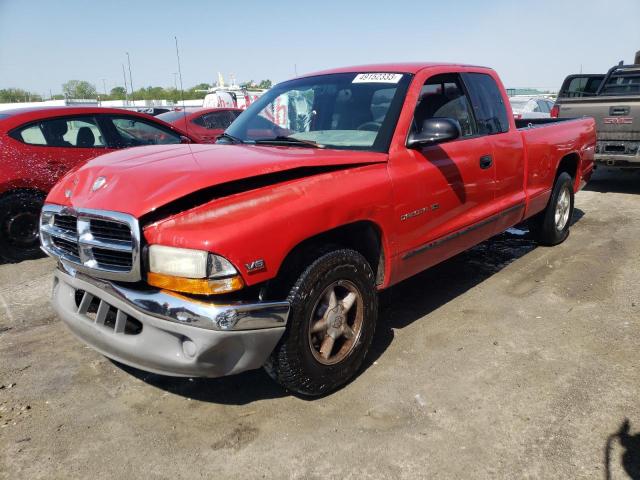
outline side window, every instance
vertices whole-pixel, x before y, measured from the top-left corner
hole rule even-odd
[[[53,147],[80,148],[92,148],[105,146],[103,135],[96,121],[93,117],[70,117],[46,120],[25,127],[13,134],[13,137],[28,144],[35,145],[44,145]]]
[[[27,144],[36,145],[48,145],[41,129],[40,124],[35,124],[23,128],[15,132],[12,136],[17,139]]]
[[[470,102],[462,87],[462,83],[458,74],[443,74],[429,78],[422,87],[414,115],[412,129],[417,132],[421,130],[424,120],[436,117],[448,117],[457,120],[460,124],[463,137],[477,135],[477,128],[473,116]]]
[[[115,129],[117,146],[121,148],[145,145],[168,144],[176,144],[181,143],[180,135],[174,132],[136,117],[113,117],[111,119]]]
[[[530,111],[538,113],[541,113],[542,111],[541,107],[541,103],[537,101],[534,100],[530,102],[531,104],[531,109]]]
[[[538,100],[537,102],[542,113],[549,113],[550,111],[548,104],[548,102],[544,100]]]
[[[466,86],[468,87],[475,116],[478,126],[478,130],[480,134],[495,134],[509,131],[509,126],[508,119],[505,107],[500,90],[492,77],[486,74],[476,73],[465,73],[463,76]]]

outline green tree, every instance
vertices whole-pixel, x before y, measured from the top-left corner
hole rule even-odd
[[[25,90],[17,88],[9,88],[7,89],[0,89],[0,103],[32,102],[43,101],[41,96]]]
[[[87,99],[96,98],[97,94],[96,87],[92,84],[86,81],[76,80],[70,80],[62,85],[63,91],[68,98],[75,99]]]
[[[272,87],[272,81],[268,79],[264,80],[263,80],[258,84],[258,88],[263,89],[268,89]]]
[[[165,89],[165,96],[163,99],[171,101],[176,102],[180,99],[180,91],[173,87],[172,87]]]
[[[117,100],[121,100],[126,98],[126,92],[125,88],[121,86],[118,86],[111,89],[109,97],[112,99]]]
[[[207,83],[201,83],[197,85],[196,85],[189,90],[193,91],[200,90],[204,91],[208,91],[211,87],[211,85]]]

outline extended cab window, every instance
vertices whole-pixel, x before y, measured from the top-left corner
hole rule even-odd
[[[482,135],[488,135],[500,133],[508,131],[509,125],[507,113],[501,92],[493,78],[487,74],[473,73],[464,73],[463,77],[466,85],[469,90],[472,105],[478,127],[478,133]]]
[[[115,117],[111,118],[116,134],[116,147],[129,147],[145,145],[168,144],[176,144],[181,143],[180,135],[172,131],[138,118],[130,117]]]
[[[104,147],[105,145],[102,133],[96,121],[93,117],[68,117],[46,120],[14,130],[11,134],[12,137],[27,144],[55,147],[80,148],[85,148]]]
[[[443,74],[429,78],[422,87],[414,115],[412,127],[413,131],[420,132],[424,120],[436,117],[446,117],[455,119],[459,122],[463,137],[477,135],[477,129],[469,100],[463,89],[459,74]]]

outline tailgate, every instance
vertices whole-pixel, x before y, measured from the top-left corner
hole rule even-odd
[[[640,141],[640,96],[627,97],[610,96],[590,99],[582,99],[574,101],[564,99],[560,104],[559,117],[564,118],[572,118],[587,116],[595,118],[596,124],[597,139],[601,141]]]

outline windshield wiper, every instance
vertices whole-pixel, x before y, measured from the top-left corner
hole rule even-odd
[[[289,144],[314,148],[325,148],[325,145],[309,140],[303,140],[292,137],[286,136],[275,136],[277,137],[259,139],[253,140],[257,144]]]
[[[243,144],[244,142],[243,140],[239,138],[227,133],[228,132],[223,132],[218,138],[218,140],[223,138],[228,140],[235,144]]]

